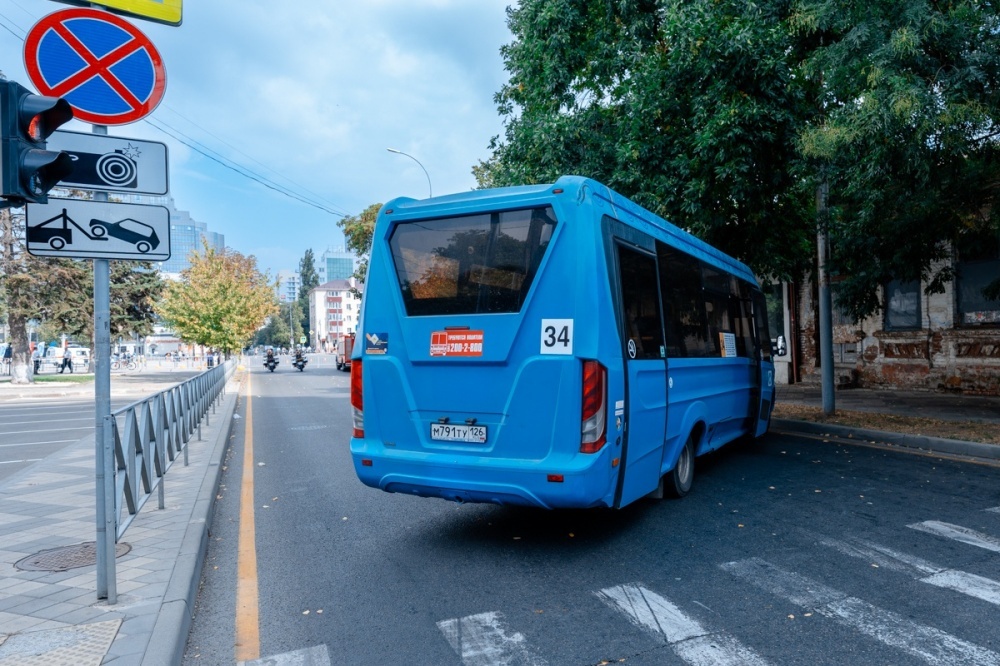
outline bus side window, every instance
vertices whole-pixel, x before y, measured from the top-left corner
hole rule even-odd
[[[667,344],[667,357],[703,357],[715,355],[714,347],[709,341],[702,290],[700,261],[663,243],[657,242],[660,273],[660,279]]]
[[[627,347],[626,352],[631,358],[630,343],[634,343],[636,359],[657,359],[665,357],[656,274],[656,258],[619,246],[619,265],[625,328],[624,341]]]

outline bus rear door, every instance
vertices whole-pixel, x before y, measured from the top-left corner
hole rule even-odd
[[[659,484],[666,429],[667,407],[666,363],[661,320],[656,260],[654,256],[621,245],[617,248],[620,280],[620,305],[624,329],[623,337],[626,374],[625,441],[616,506],[624,506],[656,490]]]

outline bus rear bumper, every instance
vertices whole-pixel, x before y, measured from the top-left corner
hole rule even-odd
[[[469,464],[436,464],[429,455],[418,461],[405,456],[389,454],[374,456],[356,451],[355,444],[359,440],[352,440],[352,457],[356,473],[364,485],[390,492],[426,497],[434,497],[461,503],[486,503],[537,507],[546,509],[610,507],[614,489],[612,475],[599,471],[610,469],[610,462],[603,460],[604,454],[596,454],[587,468],[560,471],[533,461],[530,468]],[[548,481],[551,474],[562,475],[562,482]],[[363,465],[362,460],[371,462]]]

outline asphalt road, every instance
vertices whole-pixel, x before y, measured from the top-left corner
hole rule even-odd
[[[237,566],[246,437],[243,425],[235,427],[214,520],[210,548],[184,664],[234,664],[239,622],[257,612],[260,663],[550,665],[729,663],[752,664],[1000,664],[1000,486],[997,468],[798,437],[771,435],[753,446],[726,450],[698,460],[694,491],[683,500],[642,501],[624,511],[545,511],[461,504],[382,493],[359,484],[349,460],[349,377],[316,357],[304,374],[283,364],[273,375],[251,362],[253,508],[258,599],[255,608],[236,607],[237,582],[250,574]],[[245,420],[248,398],[242,395],[238,412]]]
[[[93,432],[94,428],[94,400],[45,399],[32,401],[0,402],[0,481]]]
[[[84,437],[94,433],[95,412],[92,381],[85,384],[50,384],[32,387],[33,398],[0,400],[0,480],[7,478]],[[195,370],[149,371],[131,374],[117,373],[112,375],[112,395],[111,409],[114,411],[142,398],[181,382],[196,374]],[[55,396],[57,392],[76,393],[77,395]],[[11,386],[3,386],[0,390],[15,391]]]

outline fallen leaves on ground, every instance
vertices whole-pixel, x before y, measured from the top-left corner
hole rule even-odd
[[[1000,444],[1000,424],[962,421],[947,421],[922,417],[844,410],[838,409],[833,416],[824,415],[820,407],[783,403],[778,402],[775,406],[773,414],[774,418],[806,421],[882,431],[978,442]]]

